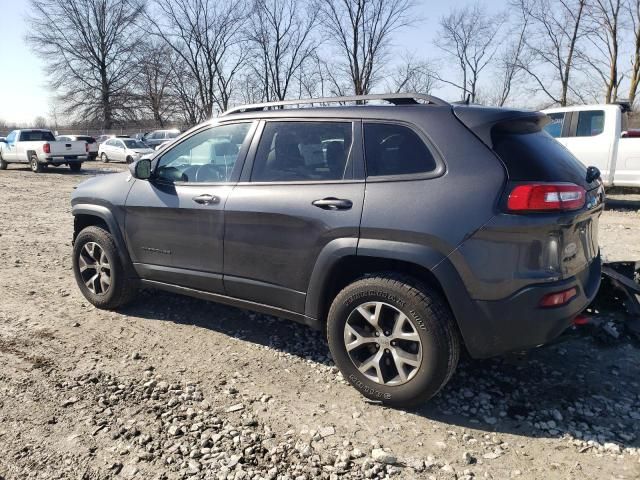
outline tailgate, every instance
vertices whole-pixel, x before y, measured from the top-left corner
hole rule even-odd
[[[86,142],[82,141],[57,141],[55,142],[49,142],[51,150],[50,156],[71,156],[86,155]]]

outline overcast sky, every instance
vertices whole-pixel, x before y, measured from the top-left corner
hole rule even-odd
[[[41,59],[34,55],[24,41],[26,29],[24,14],[28,5],[28,0],[0,0],[0,53],[2,57],[0,64],[0,118],[9,122],[30,123],[37,116],[48,116],[51,94]],[[423,19],[417,26],[408,28],[397,35],[396,46],[399,50],[409,50],[421,58],[432,58],[440,55],[433,45],[433,39],[439,18],[454,7],[471,3],[471,0],[418,0],[419,4],[415,12]],[[484,4],[496,11],[505,8],[506,0],[484,0]],[[459,93],[446,88],[441,88],[436,93],[446,98],[458,99]]]

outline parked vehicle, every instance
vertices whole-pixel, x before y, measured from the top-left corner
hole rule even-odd
[[[51,130],[41,129],[13,130],[6,138],[6,143],[0,143],[0,169],[6,169],[9,163],[27,163],[33,172],[39,173],[47,166],[53,166],[68,165],[72,171],[79,171],[83,162],[87,160],[87,143],[83,141],[57,141]]]
[[[96,139],[98,146],[108,140],[114,138],[130,138],[129,135],[121,134],[118,135],[114,134],[105,134],[100,136]]]
[[[140,141],[129,138],[112,138],[99,145],[99,156],[103,162],[116,161],[123,161],[127,163],[131,163],[139,159],[144,155],[153,152],[153,150]]]
[[[544,111],[552,120],[544,129],[563,145],[585,165],[591,165],[599,168],[605,186],[640,187],[640,141],[637,134],[627,129],[627,114],[630,109],[629,104],[608,104],[604,105],[590,105],[548,109]]]
[[[147,286],[220,302],[295,320],[326,331],[332,356],[345,378],[366,397],[399,407],[423,401],[435,395],[454,373],[462,346],[476,359],[541,345],[558,336],[593,299],[599,287],[601,271],[597,234],[604,196],[601,181],[541,129],[549,119],[542,113],[449,104],[432,96],[397,94],[281,102],[240,107],[192,129],[151,159],[143,159],[130,166],[130,172],[93,178],[79,185],[71,197],[74,220],[73,261],[76,280],[84,296],[98,308],[115,309],[136,297],[136,286]],[[284,108],[293,105],[369,102],[388,101],[392,106],[368,105],[312,108]]]
[[[89,160],[95,160],[98,155],[98,145],[95,138],[90,136],[82,135],[60,135],[55,138],[59,141],[85,141],[89,147],[87,152]]]
[[[171,129],[167,130],[157,130],[146,134],[144,138],[144,142],[151,147],[155,149],[160,145],[179,136],[180,135],[180,131],[176,129]]]

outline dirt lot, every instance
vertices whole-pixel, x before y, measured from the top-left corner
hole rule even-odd
[[[522,355],[483,361],[463,360],[450,385],[434,401],[414,411],[399,411],[367,402],[342,380],[320,335],[302,326],[215,304],[147,290],[136,303],[117,314],[96,310],[78,293],[71,269],[71,221],[69,197],[75,184],[90,176],[126,167],[87,162],[81,176],[60,167],[39,175],[14,165],[0,174],[0,479],[43,478],[87,479],[124,478],[308,479],[317,478],[476,478],[569,479],[640,478],[640,358],[638,346],[625,336],[605,341],[585,335]],[[601,222],[601,245],[608,260],[640,260],[640,212],[626,204],[624,209],[606,211]]]

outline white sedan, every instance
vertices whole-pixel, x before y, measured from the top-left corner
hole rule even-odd
[[[100,144],[98,153],[100,158],[103,162],[116,161],[123,161],[127,163],[132,163],[136,161],[146,154],[155,152],[154,150],[138,140],[127,138],[112,138]]]

